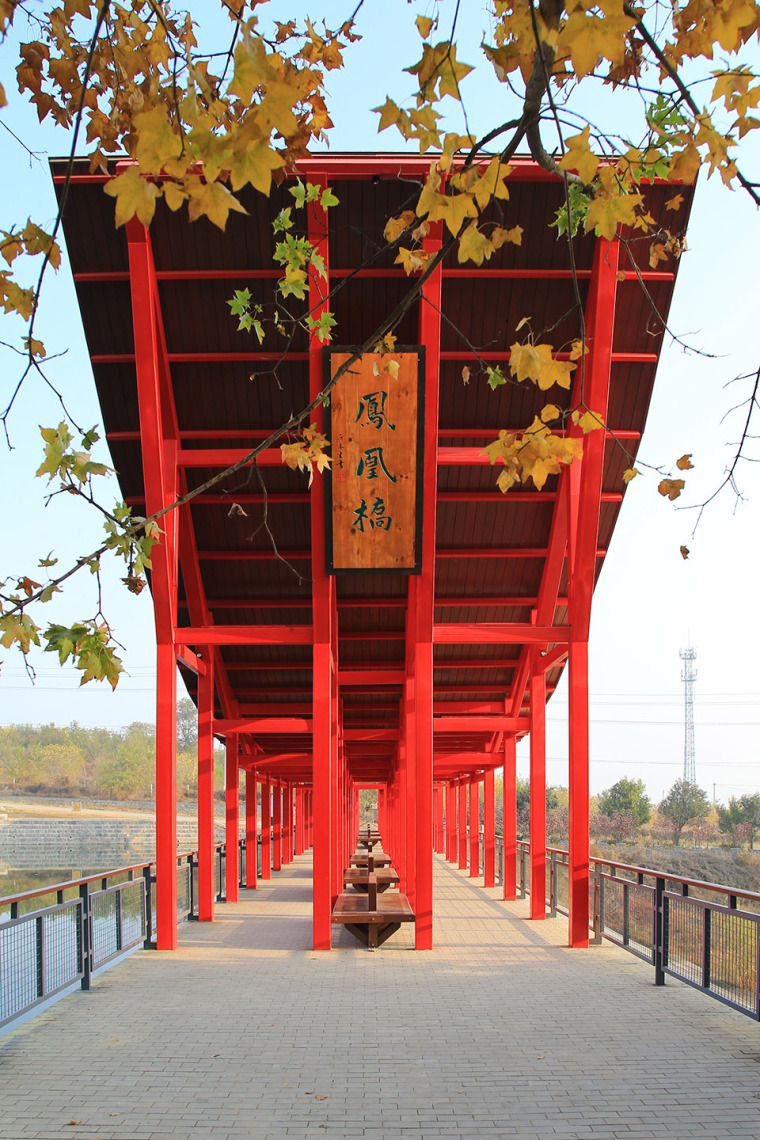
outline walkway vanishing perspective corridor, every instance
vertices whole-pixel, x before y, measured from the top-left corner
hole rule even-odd
[[[760,1030],[756,1024],[676,982],[655,989],[650,968],[608,944],[581,952],[567,949],[565,919],[530,922],[527,902],[505,903],[436,857],[436,950],[414,953],[412,930],[403,928],[377,953],[368,953],[348,933],[336,930],[333,954],[312,952],[311,862],[303,855],[236,905],[220,905],[214,924],[184,924],[177,953],[140,952],[95,980],[92,991],[72,995],[0,1040],[0,1139],[69,1137],[73,1140],[254,1140],[316,1137],[437,1140],[486,1136],[538,1140],[640,1140],[647,1137],[760,1140]]]

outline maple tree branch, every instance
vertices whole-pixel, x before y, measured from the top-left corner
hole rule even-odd
[[[661,326],[661,331],[668,333],[674,343],[678,344],[684,351],[710,359],[716,359],[718,355],[695,347],[689,344],[675,333],[661,314],[644,280],[639,266],[630,247],[631,241],[621,235],[619,240],[628,253],[630,263],[637,277],[639,285],[650,307],[651,311]],[[651,335],[659,335],[659,329]]]
[[[667,57],[645,25],[641,13],[629,0],[625,0],[623,7],[625,14],[636,21],[636,26],[645,41],[655,56],[661,67],[665,70],[680,92],[682,99],[690,109],[697,122],[702,114],[688,87],[681,77],[678,71]],[[738,167],[734,166],[737,178],[742,186],[748,193],[757,206],[760,206],[760,194],[758,190],[758,184],[750,182],[742,173]]]
[[[723,480],[713,493],[700,504],[685,505],[674,508],[678,510],[697,510],[698,514],[692,532],[693,538],[707,506],[720,495],[727,485],[731,486],[738,500],[744,498],[736,485],[734,476],[738,465],[741,459],[746,458],[742,454],[745,443],[749,437],[749,428],[755,408],[760,406],[760,402],[758,398],[760,394],[760,367],[758,367],[755,377],[753,388],[748,401],[748,410],[744,426],[730,467]]]
[[[9,402],[0,417],[8,445],[10,446],[7,422],[9,416],[24,382],[33,367],[42,374],[45,381],[49,383],[39,367],[34,355],[32,340],[36,318],[39,308],[42,285],[57,234],[61,226],[67,202],[76,149],[84,111],[88,83],[92,68],[98,37],[109,10],[110,0],[102,0],[95,27],[90,41],[81,88],[63,187],[53,228],[49,238],[48,248],[43,252],[43,260],[34,294],[34,301],[29,323],[27,336],[28,350],[28,363],[12,394]],[[61,399],[61,404],[67,416],[68,412]],[[81,430],[72,417],[72,424]],[[57,391],[51,384],[52,391]]]

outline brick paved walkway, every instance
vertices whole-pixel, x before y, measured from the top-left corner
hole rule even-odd
[[[339,949],[328,955],[310,952],[310,862],[303,857],[237,906],[220,906],[216,923],[183,925],[178,954],[140,952],[99,978],[90,994],[72,995],[0,1040],[0,1139],[67,1137],[77,1140],[262,1140],[269,1138],[365,1137],[469,1140],[481,1136],[542,1140],[638,1140],[647,1137],[760,1140],[760,1026],[675,982],[656,990],[649,967],[610,945],[579,952],[564,948],[565,920],[526,921],[526,903],[505,904],[438,859],[436,867],[436,951],[415,954],[410,931],[403,929],[376,954],[370,954],[344,932],[335,935]]]

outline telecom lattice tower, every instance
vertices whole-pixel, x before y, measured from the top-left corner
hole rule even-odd
[[[695,751],[693,698],[693,687],[697,677],[697,672],[693,665],[697,655],[696,649],[689,647],[685,650],[680,650],[679,655],[683,663],[681,678],[685,687],[684,693],[685,701],[684,709],[685,715],[684,764],[683,780],[691,784],[696,784]]]

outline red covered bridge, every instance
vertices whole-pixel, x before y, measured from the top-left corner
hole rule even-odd
[[[238,898],[239,769],[245,769],[248,841],[256,841],[256,784],[262,785],[263,874],[312,845],[314,949],[330,949],[332,911],[357,832],[359,788],[379,789],[379,825],[416,918],[416,947],[431,948],[434,937],[433,853],[464,839],[468,814],[477,835],[479,782],[484,784],[486,886],[494,877],[494,772],[504,773],[504,892],[515,897],[515,745],[530,733],[532,915],[542,918],[545,869],[545,707],[564,666],[569,668],[570,898],[569,943],[581,947],[588,942],[588,637],[592,594],[623,498],[622,476],[643,430],[676,273],[648,267],[648,242],[578,238],[573,259],[549,223],[564,198],[562,184],[530,161],[516,160],[510,179],[510,217],[525,228],[523,246],[504,245],[482,269],[447,256],[395,329],[399,344],[424,348],[424,435],[419,572],[327,573],[324,479],[307,491],[305,476],[282,466],[279,446],[259,455],[265,486],[240,472],[166,516],[151,575],[157,634],[157,714],[158,946],[176,946],[176,664],[180,666],[199,713],[199,917],[213,918],[213,740],[221,736],[227,743],[227,899]],[[324,346],[301,331],[286,346],[237,332],[226,302],[236,288],[249,288],[253,303],[269,304],[280,270],[274,266],[272,220],[291,201],[286,183],[270,195],[242,194],[247,216],[231,215],[225,232],[159,206],[150,232],[137,222],[114,232],[112,202],[84,163],[75,165],[65,219],[65,232],[108,439],[124,497],[139,515],[157,512],[235,462],[321,392]],[[404,209],[430,162],[414,155],[317,155],[298,164],[300,178],[332,187],[340,205],[308,208],[308,234],[328,268],[338,345],[361,345],[409,289],[409,278],[382,249],[384,221]],[[533,385],[508,383],[492,391],[477,374],[479,359],[505,367],[516,326],[524,316],[557,347],[578,337],[577,290],[584,304],[587,345],[583,400],[608,426],[583,438],[583,460],[550,477],[542,492],[529,485],[502,495],[482,449],[502,429],[523,430],[547,400]],[[655,219],[663,218],[668,185],[650,186],[645,205]],[[692,191],[682,187],[683,203],[667,220],[673,232],[685,227]],[[551,398],[569,408],[580,401],[580,368],[573,390]],[[247,885],[255,886],[256,860],[247,858]],[[64,163],[52,166],[59,194],[64,180]],[[432,229],[425,246],[434,252],[442,239]],[[260,526],[265,505],[270,535]]]

